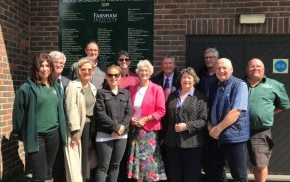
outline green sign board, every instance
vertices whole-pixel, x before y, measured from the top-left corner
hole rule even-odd
[[[153,22],[154,0],[60,0],[59,3],[60,24],[59,39],[60,50],[67,56],[67,62],[65,68],[69,68],[71,64],[75,62],[79,59],[84,56],[84,48],[87,41],[93,39],[97,40],[100,46],[100,54],[99,59],[107,65],[117,62],[117,53],[121,50],[125,50],[129,52],[132,60],[132,66],[135,66],[140,59],[149,59],[151,62],[153,58]]]

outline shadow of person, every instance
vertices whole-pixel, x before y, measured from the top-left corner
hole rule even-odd
[[[26,182],[30,181],[30,178],[26,177],[24,173],[24,166],[23,162],[20,158],[18,151],[19,148],[18,141],[11,133],[9,139],[5,136],[3,134],[1,141],[1,150],[3,170],[2,173],[2,181],[5,182],[17,182],[21,181],[22,182]]]

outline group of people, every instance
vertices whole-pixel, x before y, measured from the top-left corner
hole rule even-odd
[[[92,179],[96,182],[113,182],[134,179],[139,182],[145,181],[196,182],[201,181],[201,173],[202,167],[206,175],[206,182],[226,181],[225,170],[225,161],[227,160],[234,181],[242,182],[247,181],[247,152],[255,168],[254,172],[256,181],[266,181],[267,169],[273,145],[270,128],[273,124],[274,114],[290,107],[289,99],[283,84],[265,76],[263,62],[257,58],[252,59],[248,62],[247,75],[244,80],[237,78],[233,74],[233,67],[231,61],[226,58],[220,58],[217,50],[213,48],[206,49],[204,53],[205,70],[198,75],[192,67],[185,68],[178,72],[175,68],[175,56],[165,55],[162,61],[162,71],[153,77],[153,65],[147,60],[140,60],[137,65],[136,74],[129,70],[131,60],[129,54],[125,51],[119,51],[117,64],[106,67],[98,60],[99,52],[99,46],[96,41],[92,40],[86,44],[85,51],[87,56],[72,65],[70,80],[61,75],[66,59],[64,54],[58,51],[53,51],[48,54],[42,53],[33,58],[29,79],[17,90],[14,103],[13,118],[13,132],[23,143],[32,171],[34,181],[44,181],[50,179],[60,182],[80,182]]]

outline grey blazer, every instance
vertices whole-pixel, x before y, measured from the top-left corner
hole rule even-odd
[[[68,84],[71,80],[61,75],[61,83],[63,87],[64,90],[64,92]]]
[[[180,92],[176,91],[170,94],[168,98],[166,103],[165,128],[165,137],[164,141],[166,145],[170,147],[189,148],[193,148],[202,147],[205,139],[204,133],[206,128],[208,116],[208,108],[205,96],[201,93],[195,89],[193,97],[189,95],[184,101],[182,106],[177,107],[177,103],[179,98],[179,93]],[[181,132],[175,132],[175,124],[182,122],[186,123],[188,130]]]

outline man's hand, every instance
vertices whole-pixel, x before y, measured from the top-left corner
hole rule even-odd
[[[209,135],[213,138],[217,140],[219,139],[219,136],[221,132],[221,130],[217,124],[216,126],[212,127],[209,131]]]

